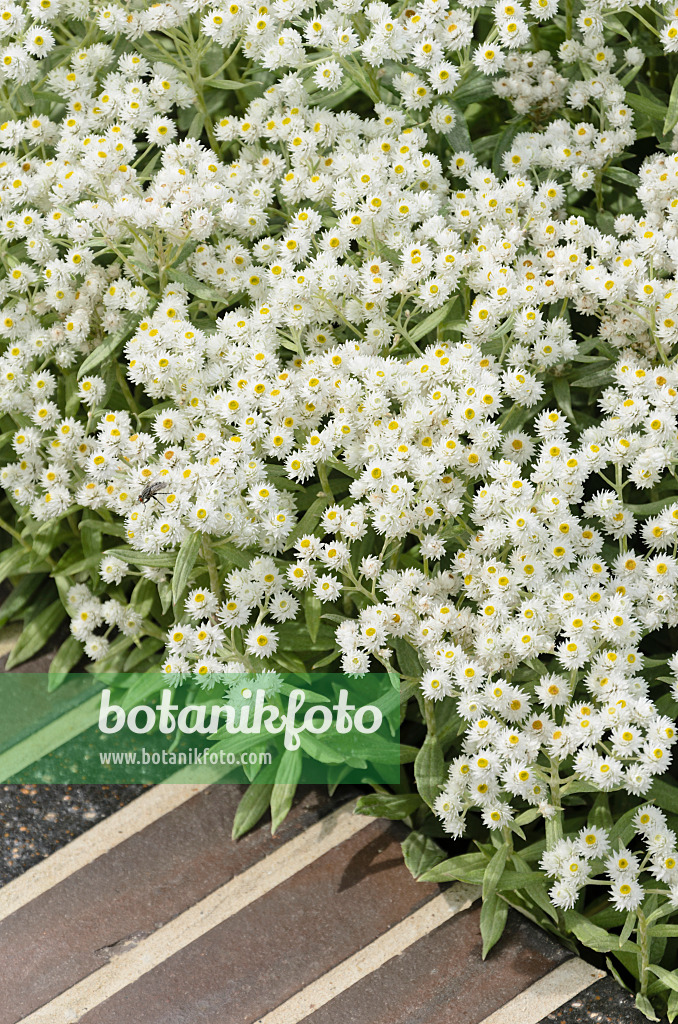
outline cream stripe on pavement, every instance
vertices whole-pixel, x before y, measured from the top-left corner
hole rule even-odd
[[[144,793],[130,803],[96,825],[0,889],[0,921],[127,839],[166,814],[174,810],[206,788],[208,784],[161,784]]]
[[[22,1024],[75,1024],[83,1015],[138,979],[224,921],[269,892],[335,847],[346,841],[370,824],[375,819],[353,814],[354,803],[350,802],[324,818],[224,885],[143,940],[127,952],[122,953],[69,989],[22,1020]]]
[[[13,777],[32,764],[90,728],[98,721],[101,698],[98,693],[54,720],[12,747],[0,754],[0,782]]]
[[[457,914],[469,908],[481,893],[480,887],[461,884],[457,884],[452,887],[394,926],[388,931],[258,1020],[256,1024],[296,1024],[401,953],[408,947],[431,932]]]
[[[479,1024],[536,1024],[551,1013],[572,999],[595,982],[605,976],[605,972],[595,968],[578,958],[572,958],[542,978],[485,1019]]]

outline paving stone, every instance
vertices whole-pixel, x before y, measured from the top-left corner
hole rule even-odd
[[[403,836],[401,826],[381,820],[371,824],[155,968],[82,1017],[81,1024],[217,1024],[249,1024],[362,948],[438,894],[438,887],[414,882],[401,859],[400,843]]]
[[[230,839],[233,817],[244,787],[219,784],[200,793],[169,814],[162,817],[9,916],[0,928],[0,1024],[11,1024],[106,963],[109,958],[156,929],[288,840],[337,805],[320,791],[304,787],[299,791],[296,806],[273,838],[265,823],[235,844]]]
[[[538,1024],[647,1024],[647,1018],[636,1008],[633,997],[616,982],[614,978],[608,976],[591,986],[567,1004],[543,1018]]]
[[[543,932],[511,910],[505,933],[486,960],[482,960],[482,943],[479,924],[480,908],[475,906],[466,912],[452,918],[404,951],[402,955],[392,960],[307,1017],[303,1024],[476,1024],[566,960],[571,955]]]

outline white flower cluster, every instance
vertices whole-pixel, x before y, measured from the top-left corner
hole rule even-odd
[[[641,839],[644,848],[640,854],[622,846],[611,852],[608,830],[591,826],[583,828],[575,838],[562,839],[541,857],[541,866],[547,875],[556,878],[549,895],[555,906],[568,910],[573,907],[581,890],[593,882],[596,875],[604,871],[608,878],[610,903],[618,911],[635,911],[641,904],[647,892],[638,879],[645,872],[661,885],[669,904],[678,908],[678,837],[667,825],[665,815],[658,807],[646,806],[638,809],[633,819],[634,834]]]
[[[663,482],[678,466],[678,156],[659,151],[641,164],[634,211],[594,225],[572,206],[592,189],[601,213],[604,176],[637,139],[624,90],[643,64],[642,50],[607,45],[618,4],[586,3],[556,55],[532,47],[530,30],[558,15],[556,0],[477,7],[425,0],[399,12],[382,2],[277,0],[268,9],[245,2],[86,5],[62,0],[29,0],[24,7],[0,0],[0,100],[18,113],[0,125],[0,227],[5,275],[0,283],[0,413],[12,416],[15,459],[1,470],[2,484],[18,512],[48,525],[83,507],[123,526],[126,545],[151,557],[142,577],[163,587],[173,554],[197,532],[211,587],[190,590],[183,617],[165,633],[117,600],[100,601],[80,582],[69,591],[72,630],[94,660],[106,654],[110,630],[166,638],[166,673],[195,675],[206,684],[276,654],[279,624],[298,616],[301,595],[329,606],[343,671],[357,676],[390,662],[399,643],[415,649],[425,699],[454,698],[468,729],[436,808],[448,830],[458,835],[468,808],[479,805],[490,828],[512,819],[511,795],[552,814],[544,761],[571,759],[573,777],[642,795],[670,762],[676,727],[650,700],[639,644],[646,632],[678,623],[678,501],[644,515],[627,497]],[[503,136],[492,171],[474,157],[461,108],[495,94],[509,101],[531,129]],[[599,376],[599,420],[573,436],[563,368],[592,362]],[[101,580],[117,587],[135,572],[113,552],[100,562]],[[27,83],[60,97],[50,116],[24,107]],[[654,9],[667,52],[678,47],[678,21],[670,7]],[[93,17],[86,45],[73,47],[59,19]],[[222,77],[239,49],[254,69],[246,82]],[[358,90],[374,102],[368,115],[332,107]],[[231,546],[248,552],[248,565],[219,578]],[[189,106],[197,112],[187,135],[176,127]],[[561,408],[543,396],[551,380]]]

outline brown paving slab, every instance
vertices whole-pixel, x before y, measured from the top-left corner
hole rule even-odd
[[[400,847],[403,834],[401,826],[381,820],[375,822],[203,936],[81,1018],[83,1024],[250,1024],[378,937],[436,895],[439,887],[415,882],[403,862]]]
[[[230,838],[233,819],[244,786],[216,785],[202,792],[33,900],[0,923],[0,1024],[13,1024],[106,963],[109,959],[146,936],[274,850],[336,806],[322,791],[301,786],[295,807],[273,838],[267,822],[234,844]]]
[[[636,1008],[633,996],[612,977],[608,976],[583,991],[575,998],[543,1018],[538,1024],[647,1024],[647,1018]],[[661,1017],[661,1024],[668,1024],[667,1017]]]
[[[478,905],[449,920],[380,968],[304,1019],[304,1024],[477,1024],[572,955],[540,930],[514,912],[510,910],[505,934],[483,963],[481,955],[482,947],[479,924],[480,909]]]

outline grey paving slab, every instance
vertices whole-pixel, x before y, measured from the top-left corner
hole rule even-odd
[[[274,837],[266,821],[236,844],[230,838],[233,818],[244,787],[223,785],[210,787],[108,851],[7,917],[0,928],[0,1024],[12,1024],[105,964],[111,958],[153,932],[323,816],[334,806],[326,796],[306,786],[299,789],[295,807]]]

